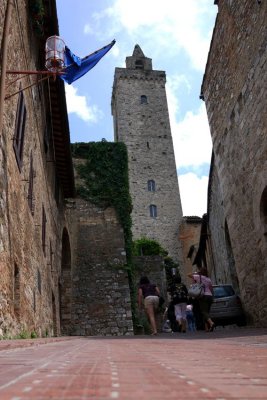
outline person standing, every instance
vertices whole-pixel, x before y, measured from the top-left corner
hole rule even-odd
[[[144,308],[149,320],[150,326],[152,331],[151,335],[157,335],[157,329],[156,325],[155,312],[158,308],[159,304],[159,299],[160,293],[159,289],[156,284],[151,284],[147,276],[140,277],[138,292],[138,304],[140,311],[144,303]]]
[[[179,331],[185,333],[186,331],[186,327],[187,323],[186,314],[187,299],[188,291],[185,285],[181,282],[181,278],[180,276],[176,276],[173,283],[168,290],[170,292],[171,296],[172,302],[174,306],[175,317],[179,327]]]
[[[194,282],[198,283],[202,283],[204,286],[204,293],[203,297],[198,298],[197,300],[199,304],[200,311],[203,317],[205,325],[205,329],[208,333],[209,332],[213,331],[215,328],[215,324],[210,317],[210,310],[213,300],[213,289],[211,280],[208,276],[207,270],[205,267],[201,267],[198,273],[188,274],[189,277],[193,279]]]

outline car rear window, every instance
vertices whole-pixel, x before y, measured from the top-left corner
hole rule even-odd
[[[213,287],[214,297],[217,298],[232,296],[235,294],[235,293],[232,286],[215,286],[217,287]]]

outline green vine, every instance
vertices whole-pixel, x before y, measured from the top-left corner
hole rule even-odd
[[[45,9],[44,5],[43,0],[29,0],[29,7],[31,18],[33,28],[36,34],[41,37],[44,35],[44,27]]]
[[[141,237],[141,238],[134,241],[133,244],[133,255],[136,256],[149,256],[158,255],[167,256],[168,252],[165,250],[163,248],[157,241],[143,237]]]
[[[132,222],[131,217],[132,203],[129,191],[128,170],[128,160],[127,149],[124,143],[115,143],[102,140],[101,142],[79,143],[72,144],[72,153],[74,158],[84,159],[86,161],[77,167],[77,172],[83,184],[77,185],[77,193],[80,197],[97,205],[103,207],[112,207],[115,209],[118,219],[122,226],[124,231],[124,235],[127,265],[126,268],[128,275],[129,284],[131,295],[131,302],[134,327],[137,322],[137,314],[136,307],[132,260],[132,234],[131,230]]]
[[[77,171],[84,184],[77,187],[77,194],[84,199],[102,207],[114,207],[118,218],[123,228],[126,248],[127,262],[131,260],[131,254],[132,240],[131,227],[132,223],[130,214],[132,209],[132,204],[129,191],[128,174],[128,163],[127,150],[124,143],[117,143],[103,141],[99,142],[91,142],[87,144],[79,143],[72,145],[72,149],[73,157],[86,158],[85,164],[77,166]]]

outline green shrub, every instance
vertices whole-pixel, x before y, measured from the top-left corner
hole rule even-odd
[[[165,250],[163,248],[157,241],[143,237],[133,242],[133,255],[136,256],[151,256],[156,255],[167,256],[168,252]]]

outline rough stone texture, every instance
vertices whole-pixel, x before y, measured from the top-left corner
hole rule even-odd
[[[53,160],[53,146],[45,154],[44,147],[44,139],[45,125],[48,109],[48,104],[45,92],[47,88],[46,84],[41,84],[24,91],[24,95],[27,113],[25,130],[22,167],[20,172],[17,164],[13,147],[13,142],[17,110],[18,94],[4,101],[3,129],[0,133],[0,272],[1,276],[0,289],[0,336],[16,335],[24,331],[30,332],[34,331],[40,336],[60,333],[60,319],[58,281],[61,271],[62,234],[63,228],[67,226],[64,217],[64,201],[62,193],[57,206],[54,189],[56,176],[55,164]],[[10,34],[4,39],[9,40],[8,47],[8,69],[15,70],[36,70],[36,65],[39,65],[39,43],[31,27],[26,5],[26,1],[20,0],[12,3]],[[31,211],[28,202],[28,197],[30,162],[31,153],[33,157],[33,168],[34,172],[33,187],[34,206]],[[8,88],[7,94],[18,91],[21,82],[23,88],[29,84],[32,78],[28,78],[18,81]],[[5,13],[7,1],[2,1],[0,5],[0,43],[2,38]],[[46,215],[46,235],[44,253],[42,246],[42,211],[43,207]],[[7,75],[6,83],[14,80],[14,76]]]
[[[136,289],[138,289],[140,278],[143,276],[147,276],[151,283],[157,284],[162,295],[166,298],[166,276],[163,257],[159,256],[140,256],[138,257],[133,257],[133,261],[135,273],[135,281]]]
[[[116,68],[115,72],[112,101],[112,112],[114,120],[115,140],[124,142],[128,148],[129,168],[129,182],[133,205],[132,217],[133,225],[133,238],[137,239],[143,236],[156,240],[167,250],[172,258],[182,264],[182,254],[181,245],[178,239],[178,228],[182,218],[182,211],[176,169],[165,88],[166,79],[165,72],[153,70],[151,60],[145,57],[139,46],[136,45],[132,56],[126,58],[126,68]],[[149,205],[157,205],[157,217],[150,217]],[[155,180],[155,191],[148,191],[148,180]],[[147,103],[141,104],[141,96],[146,96]],[[141,63],[142,67],[139,69],[136,63]]]
[[[198,250],[198,246],[200,235],[201,228],[202,218],[195,216],[189,217],[184,217],[180,226],[179,234],[179,238],[182,243],[183,257],[183,262],[184,268],[180,270],[181,277],[183,282],[188,286],[192,283],[192,279],[187,276],[190,273],[194,272],[197,268],[193,265],[197,250]]]
[[[73,249],[73,262],[71,274],[70,305],[69,315],[66,315],[64,333],[74,335],[111,335],[116,336],[133,334],[133,329],[130,294],[127,271],[125,270],[126,258],[123,230],[117,219],[115,210],[111,208],[102,209],[84,200],[77,198],[75,210],[71,210],[70,215],[72,234],[75,238],[75,243]]]
[[[134,281],[136,293],[136,302],[138,297],[138,291],[140,278],[143,276],[147,276],[151,282],[157,285],[159,289],[161,294],[165,300],[163,306],[158,309],[155,314],[155,318],[158,332],[161,332],[163,324],[163,314],[164,310],[168,305],[169,299],[168,301],[167,287],[166,276],[164,264],[164,260],[162,256],[133,256],[134,274]],[[147,321],[147,326],[149,326],[148,319],[143,309],[143,311],[139,315],[141,318],[141,324],[144,324],[144,316]]]
[[[219,180],[216,167],[216,166],[212,160],[210,177],[209,181],[210,187],[208,205],[209,222],[210,232],[208,243],[210,255],[212,252],[212,258],[210,264],[213,268],[210,268],[210,276],[214,284],[227,283],[232,284],[237,293],[240,293],[239,283],[236,271],[235,262],[228,229],[227,222],[225,218],[225,214]]]
[[[266,267],[267,253],[266,219],[267,211],[267,163],[266,159],[267,149],[267,122],[266,115],[267,99],[266,95],[267,75],[266,61],[267,57],[266,47],[267,39],[267,2],[245,0],[241,2],[223,1],[218,2],[219,11],[216,22],[202,88],[210,125],[216,165],[226,221],[242,297],[246,311],[253,317],[255,322],[266,326],[267,320],[267,271]],[[219,238],[215,241],[219,226],[214,219],[215,225],[211,225],[210,230],[214,240],[214,250],[219,252]]]

